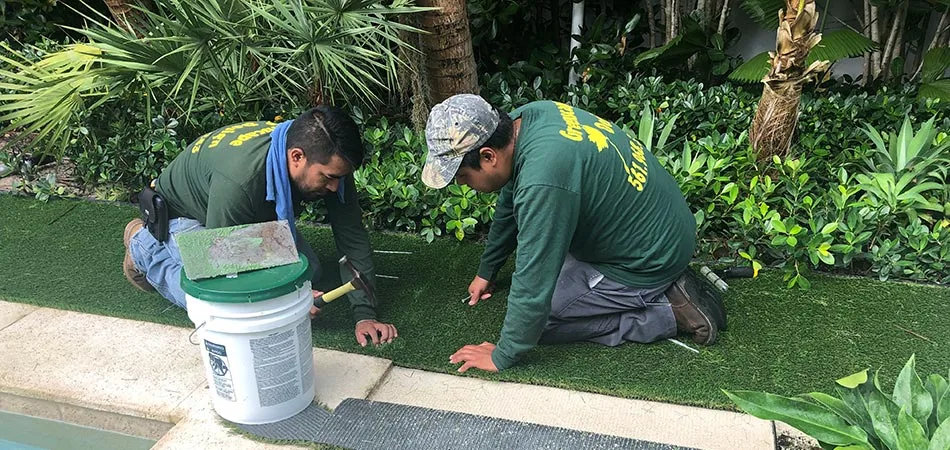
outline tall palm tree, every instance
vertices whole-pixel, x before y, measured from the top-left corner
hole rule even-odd
[[[428,102],[433,104],[459,93],[478,93],[477,76],[465,0],[418,0],[417,5],[439,8],[422,13],[419,17],[421,29],[429,33],[420,35],[422,45],[421,49],[425,58],[425,77],[427,81]]]
[[[780,19],[776,39],[776,52],[770,52],[770,70],[763,80],[764,87],[750,131],[750,140],[758,155],[759,160],[770,159],[774,155],[787,155],[792,137],[797,125],[798,108],[803,85],[818,76],[828,68],[829,61],[817,61],[807,64],[808,53],[821,41],[821,35],[814,31],[819,20],[814,0],[786,0],[785,10],[779,12]]]

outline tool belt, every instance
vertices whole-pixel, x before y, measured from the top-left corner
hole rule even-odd
[[[146,186],[138,196],[140,212],[146,228],[158,242],[163,242],[167,241],[169,233],[169,221],[167,205],[162,197],[150,186]]]

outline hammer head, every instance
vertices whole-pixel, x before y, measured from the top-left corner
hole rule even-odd
[[[372,303],[376,305],[375,293],[369,283],[367,283],[360,273],[348,258],[344,255],[338,262],[349,270],[353,277],[351,281],[355,289],[363,291],[369,298]]]

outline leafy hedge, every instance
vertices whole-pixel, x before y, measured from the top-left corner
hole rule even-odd
[[[588,86],[572,89],[563,100],[617,121],[631,130],[638,130],[646,106],[647,118],[656,130],[676,119],[664,151],[653,149],[678,181],[694,212],[699,226],[700,246],[696,257],[714,263],[741,263],[783,268],[790,286],[808,287],[807,272],[816,269],[944,283],[950,282],[946,261],[950,261],[950,196],[946,175],[950,162],[937,160],[929,184],[923,174],[901,181],[901,173],[884,173],[871,161],[876,155],[864,125],[896,135],[904,116],[918,123],[933,116],[937,130],[948,130],[948,106],[933,102],[917,103],[912,91],[847,94],[838,92],[813,95],[803,99],[798,142],[791,158],[757,165],[745,135],[757,101],[755,94],[727,84],[706,89],[699,83],[646,78],[630,79],[597,96]],[[365,127],[364,137],[373,157],[357,175],[357,181],[364,187],[367,222],[378,228],[418,232],[431,239],[445,230],[461,239],[465,236],[481,237],[492,215],[494,197],[457,186],[437,192],[425,188],[419,179],[425,149],[424,138],[405,125],[382,121]],[[540,80],[513,89],[497,77],[489,79],[483,95],[506,110],[543,97]],[[930,136],[936,144],[950,145],[944,131]]]
[[[797,142],[789,159],[757,164],[745,136],[757,101],[756,94],[729,84],[707,88],[696,82],[631,77],[597,91],[591,84],[563,89],[561,100],[617,121],[635,134],[644,119],[658,131],[676,120],[662,149],[649,136],[643,137],[680,184],[697,218],[700,240],[696,258],[712,263],[782,267],[790,285],[808,286],[807,271],[817,269],[950,284],[950,220],[947,149],[950,124],[947,105],[933,102],[918,103],[912,90],[895,91],[883,89],[874,93],[827,91],[803,97]],[[437,191],[426,188],[419,179],[425,156],[424,137],[408,125],[383,118],[367,120],[355,110],[370,157],[354,176],[361,190],[366,224],[372,228],[418,233],[430,240],[446,234],[459,239],[483,238],[494,211],[495,195],[478,193],[460,185]],[[145,106],[129,98],[128,108],[86,117],[83,136],[70,147],[70,155],[85,182],[136,188],[153,176],[201,130],[181,129],[155,105],[151,115],[144,114]],[[912,175],[880,162],[888,150],[878,148],[865,126],[884,133],[883,142],[897,135],[906,116],[915,132],[926,119],[934,118],[930,142],[939,152],[926,158],[927,171]],[[499,75],[485,78],[483,95],[506,110],[546,96],[542,90],[555,88],[537,79],[512,86]],[[227,122],[233,117],[216,115],[200,120],[210,128]],[[323,220],[323,210],[311,206],[304,219]]]

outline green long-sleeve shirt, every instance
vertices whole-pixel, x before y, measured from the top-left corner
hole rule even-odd
[[[170,217],[187,217],[200,221],[207,229],[277,220],[275,203],[266,199],[266,160],[271,141],[270,135],[276,124],[271,122],[245,122],[222,128],[202,136],[171,162],[158,178],[156,189],[168,204]],[[323,196],[338,253],[346,256],[374,287],[375,278],[368,235],[362,224],[362,214],[353,177],[347,176],[343,184],[344,196],[342,203],[335,192]],[[348,295],[356,320],[376,319],[375,306],[363,291],[353,291]],[[319,264],[306,242],[298,236],[298,248],[315,264]],[[347,269],[340,267],[341,277],[345,282],[353,277]],[[295,216],[303,210],[295,192]]]
[[[491,356],[498,369],[510,367],[538,342],[551,310],[551,300],[562,264],[567,254],[590,264],[610,279],[632,287],[655,287],[672,282],[686,267],[695,249],[695,220],[676,182],[659,164],[653,155],[615,124],[569,105],[546,101],[532,103],[513,111],[512,119],[522,119],[515,149],[512,178],[499,194],[486,248],[482,256],[478,275],[492,281],[509,255],[517,248],[516,262],[508,302],[508,308],[498,345]]]

